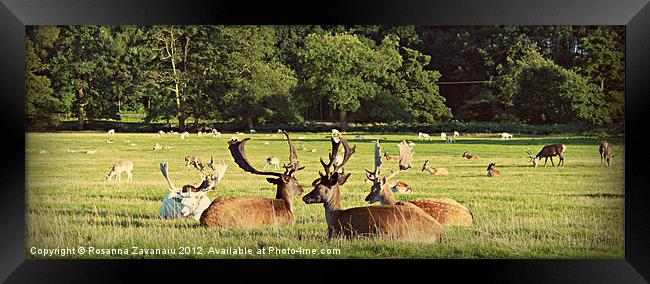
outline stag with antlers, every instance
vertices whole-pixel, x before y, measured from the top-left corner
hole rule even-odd
[[[237,140],[229,140],[229,149],[232,156],[239,167],[245,171],[255,175],[270,176],[266,181],[277,186],[276,198],[246,197],[220,197],[215,199],[203,213],[200,219],[201,225],[207,227],[248,228],[285,225],[296,223],[293,211],[292,198],[304,192],[295,177],[295,173],[305,167],[299,167],[296,150],[288,134],[283,130],[288,142],[290,153],[289,165],[284,165],[285,173],[259,171],[252,167],[245,154],[244,145],[250,138],[246,138],[241,141]]]
[[[547,145],[542,148],[538,154],[534,158],[532,155],[532,151],[529,149],[526,150],[529,156],[529,160],[533,163],[534,167],[537,167],[542,157],[546,159],[544,165],[545,167],[549,157],[551,160],[552,166],[555,166],[553,160],[552,156],[559,156],[560,161],[558,163],[558,168],[560,165],[564,166],[564,158],[563,154],[565,153],[567,147],[563,144],[554,144],[550,145]]]
[[[473,222],[473,215],[466,207],[451,199],[445,198],[423,198],[412,200],[405,202],[399,202],[394,196],[390,187],[389,180],[401,172],[408,169],[402,169],[387,176],[380,178],[381,160],[375,159],[375,166],[373,171],[366,170],[367,174],[367,178],[373,182],[370,192],[364,200],[371,204],[377,202],[383,205],[397,205],[421,210],[436,220],[439,224],[452,225],[471,225]],[[379,143],[377,142],[375,146],[375,157],[379,152]],[[403,158],[408,160],[411,159],[411,153],[407,153]]]
[[[349,238],[361,236],[374,237],[384,237],[392,239],[427,242],[436,242],[442,240],[442,228],[440,224],[420,209],[403,206],[393,205],[372,206],[341,209],[340,203],[341,199],[340,188],[348,179],[351,174],[345,174],[343,168],[355,151],[357,146],[350,148],[347,141],[344,137],[332,137],[332,149],[329,155],[329,162],[325,163],[321,157],[321,163],[326,173],[319,172],[320,177],[313,181],[314,189],[302,198],[306,204],[320,203],[324,205],[326,221],[328,226],[328,238],[343,236]],[[341,144],[344,149],[344,155],[341,163],[335,163],[335,158]],[[378,151],[375,159],[381,161],[381,156]]]

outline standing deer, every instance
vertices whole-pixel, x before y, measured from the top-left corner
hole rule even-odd
[[[271,156],[266,159],[266,163],[264,167],[264,169],[265,169],[270,166],[273,166],[275,170],[276,169],[279,169],[280,160],[278,157],[274,156]]]
[[[191,166],[195,167],[197,170],[201,171],[203,170],[205,166],[202,161],[198,156],[187,156],[184,158],[185,162],[185,167],[188,172]]]
[[[448,175],[448,170],[445,168],[438,168],[429,166],[429,160],[426,160],[424,164],[423,163],[422,171],[428,171],[430,174],[435,175]]]
[[[606,139],[601,142],[601,143],[599,147],[599,150],[601,158],[601,162],[600,166],[604,165],[603,164],[603,160],[604,158],[606,162],[608,167],[611,165],[611,159],[613,156],[613,144],[609,143]]]
[[[441,198],[435,199],[427,198],[417,199],[405,202],[400,202],[394,197],[393,192],[390,188],[389,180],[403,170],[401,170],[386,177],[379,178],[381,165],[381,160],[375,160],[375,169],[373,172],[366,170],[367,174],[367,178],[373,182],[370,193],[366,196],[365,201],[371,203],[379,202],[383,205],[396,205],[420,209],[433,218],[440,224],[455,225],[471,225],[473,222],[473,215],[466,207],[453,200],[446,198]],[[378,147],[377,145],[374,150],[377,151]]]
[[[544,167],[546,165],[548,158],[551,158],[552,165],[555,166],[552,157],[558,155],[560,160],[557,166],[564,165],[564,157],[563,155],[566,150],[566,145],[562,144],[553,144],[544,146],[538,154],[534,157],[532,156],[532,152],[529,148],[525,151],[529,154],[529,159],[533,164],[536,168],[542,158],[546,158],[545,159]]]
[[[252,138],[246,138],[241,141],[236,140],[228,142],[230,152],[238,166],[245,171],[255,175],[271,176],[275,178],[267,178],[268,182],[277,186],[276,198],[246,197],[220,197],[215,199],[203,213],[200,219],[200,225],[207,227],[244,228],[251,228],[267,226],[277,226],[295,223],[292,201],[293,196],[302,194],[303,190],[295,177],[295,173],[304,168],[299,166],[296,150],[288,134],[283,131],[288,141],[290,153],[290,165],[284,165],[285,173],[269,172],[261,172],[252,167],[246,157],[243,145]]]
[[[469,160],[476,160],[480,159],[480,156],[478,155],[471,155],[467,152],[469,151],[464,151],[463,155],[461,156]]]
[[[329,162],[325,163],[321,157],[320,161],[325,173],[319,172],[320,177],[312,182],[313,190],[302,198],[306,204],[323,203],[328,230],[328,238],[343,236],[349,238],[361,236],[376,237],[385,237],[391,239],[428,242],[439,242],[443,236],[442,227],[437,221],[420,209],[403,206],[393,205],[371,206],[342,209],[340,204],[341,200],[340,188],[348,179],[351,174],[345,174],[343,168],[357,148],[350,148],[347,141],[344,137],[339,137],[338,141],[332,138],[332,147],[329,157]],[[335,158],[341,143],[345,149],[342,163],[335,165]],[[374,159],[381,160],[381,156],[377,154]]]
[[[117,182],[121,181],[121,174],[122,172],[126,172],[128,176],[127,178],[127,182],[131,181],[132,179],[133,162],[125,160],[114,164],[111,169],[106,175],[107,180],[110,181],[116,174],[117,176]]]
[[[501,176],[500,171],[496,169],[495,163],[490,163],[487,169],[487,175],[488,177],[492,177]]]

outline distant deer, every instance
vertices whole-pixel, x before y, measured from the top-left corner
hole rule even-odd
[[[191,166],[192,166],[198,170],[201,171],[204,169],[205,165],[204,165],[202,160],[197,156],[186,156],[184,159],[185,163],[185,167],[188,172]]]
[[[375,159],[375,171],[366,170],[367,174],[367,179],[372,181],[371,192],[366,196],[365,201],[371,203],[379,202],[383,205],[395,205],[419,209],[432,217],[440,224],[457,225],[471,225],[473,222],[473,215],[466,207],[453,200],[446,198],[434,199],[426,198],[413,200],[406,202],[399,202],[393,195],[394,190],[389,189],[389,180],[403,170],[401,170],[386,177],[379,178],[381,165],[381,160]],[[378,145],[375,146],[376,155],[378,155]]]
[[[532,156],[532,152],[529,148],[525,151],[529,154],[529,159],[533,164],[536,168],[542,158],[546,158],[545,159],[544,167],[546,165],[548,158],[551,158],[552,165],[555,166],[552,157],[558,155],[560,160],[557,166],[564,165],[564,158],[563,154],[565,153],[566,149],[566,145],[562,144],[553,144],[544,146],[538,154],[534,157]]]
[[[426,133],[419,132],[418,134],[418,138],[421,140],[428,140],[430,139],[430,135]]]
[[[422,168],[422,171],[428,171],[430,174],[435,175],[448,175],[448,170],[445,168],[438,168],[429,166],[429,160],[426,160]]]
[[[355,152],[356,147],[350,148],[347,141],[344,137],[339,137],[338,141],[332,138],[332,149],[329,156],[329,162],[325,163],[321,157],[321,164],[324,168],[325,174],[319,172],[320,177],[313,181],[314,189],[302,198],[306,204],[323,203],[325,210],[325,216],[328,227],[328,239],[341,236],[351,238],[360,236],[373,237],[385,237],[390,239],[426,242],[436,242],[441,240],[443,236],[442,227],[437,221],[420,209],[395,205],[389,205],[358,207],[347,209],[342,209],[340,204],[341,200],[340,188],[348,179],[350,175],[344,173],[343,167]],[[335,157],[341,144],[345,149],[342,163],[335,165]],[[375,159],[381,159],[380,155],[376,155]]]
[[[502,133],[501,134],[501,138],[504,139],[509,139],[513,138],[513,135],[508,133],[504,133],[506,132]]]
[[[603,164],[603,159],[606,161],[608,168],[611,164],[611,159],[613,156],[613,150],[614,146],[605,139],[601,143],[599,147],[599,149],[601,160],[600,166],[604,165]]]
[[[267,167],[272,166],[275,168],[273,169],[279,169],[280,161],[281,160],[277,157],[275,156],[271,156],[266,159],[266,163],[264,167],[265,170]]]
[[[441,139],[446,141],[447,139],[447,134],[443,132],[440,134]]]
[[[131,181],[132,180],[132,176],[133,164],[131,161],[125,160],[114,164],[111,169],[106,175],[107,180],[110,181],[116,174],[117,176],[117,182],[121,181],[121,174],[122,172],[126,172],[128,176],[127,178],[127,182]]]
[[[383,156],[386,161],[398,161],[399,159],[399,157],[397,156],[391,156],[387,153],[389,152],[384,152],[384,155]]]
[[[159,150],[163,148],[159,143],[155,143],[157,144],[154,144],[153,149],[154,151]]]
[[[467,152],[469,151],[464,151],[463,155],[461,156],[469,160],[476,160],[480,159],[480,156],[478,155],[471,155]]]
[[[268,182],[277,186],[276,198],[248,197],[220,197],[215,199],[203,213],[200,219],[200,224],[205,227],[250,228],[291,224],[295,223],[292,201],[293,196],[300,195],[303,191],[294,175],[298,171],[304,169],[299,164],[295,148],[287,132],[283,132],[287,138],[290,152],[289,165],[284,165],[285,173],[269,172],[261,172],[252,167],[246,157],[243,145],[252,138],[246,138],[241,141],[229,141],[229,149],[237,165],[245,171],[255,175],[271,176],[276,178],[267,178]]]
[[[496,169],[495,163],[490,163],[487,169],[487,175],[488,177],[492,177],[501,176],[500,171]]]

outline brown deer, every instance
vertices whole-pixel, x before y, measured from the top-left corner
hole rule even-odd
[[[461,156],[469,160],[476,160],[480,159],[479,155],[471,155],[467,152],[469,151],[464,151],[463,155]]]
[[[371,203],[379,202],[383,205],[396,205],[420,209],[432,217],[440,224],[455,225],[471,225],[473,222],[473,215],[466,207],[453,200],[446,198],[430,199],[432,198],[424,198],[412,200],[405,202],[399,202],[394,196],[390,186],[389,180],[403,170],[393,173],[387,177],[379,178],[380,174],[381,163],[375,160],[375,169],[373,172],[366,170],[368,179],[373,181],[370,193],[366,196],[365,201]],[[377,151],[377,145],[374,150]]]
[[[399,157],[395,156],[391,156],[387,153],[389,152],[384,152],[384,159],[387,161],[398,161],[399,159]]]
[[[600,166],[604,165],[603,164],[603,160],[604,158],[606,162],[608,167],[611,165],[611,159],[613,156],[613,151],[614,145],[610,143],[606,139],[601,142],[601,143],[599,147],[600,157],[601,155],[601,161]]]
[[[448,175],[448,172],[446,168],[438,168],[429,166],[429,160],[426,160],[422,168],[422,171],[428,171],[430,174],[435,175]]]
[[[202,171],[204,168],[205,167],[201,159],[197,156],[187,156],[184,158],[185,162],[185,167],[188,172],[191,166],[195,167],[197,170]]]
[[[490,163],[487,169],[487,175],[488,177],[492,177],[501,176],[500,171],[496,169],[495,163]]]
[[[332,149],[329,155],[329,162],[325,163],[321,157],[321,163],[325,170],[324,174],[319,171],[320,177],[311,184],[315,187],[311,192],[304,196],[303,200],[306,204],[323,203],[325,210],[325,215],[328,228],[328,238],[344,236],[342,237],[348,238],[364,236],[371,237],[383,237],[391,239],[424,242],[439,242],[443,237],[442,226],[430,216],[420,209],[396,205],[388,205],[359,207],[347,209],[342,209],[340,205],[341,199],[340,188],[348,179],[351,174],[345,174],[342,169],[355,151],[357,146],[350,148],[346,139],[340,136],[338,140],[332,139]],[[335,157],[341,143],[345,149],[342,163],[335,165]],[[381,160],[381,156],[377,154],[375,158]]]
[[[566,145],[562,144],[554,144],[550,145],[547,145],[542,148],[538,154],[534,157],[532,156],[532,152],[529,148],[525,151],[529,154],[529,160],[533,163],[534,167],[537,167],[542,157],[546,159],[544,165],[545,167],[549,157],[551,159],[552,165],[555,166],[552,157],[555,156],[559,156],[560,161],[559,161],[557,166],[564,165],[564,158],[563,154],[565,153],[566,149]]]
[[[215,199],[203,213],[200,219],[200,224],[206,227],[251,228],[269,226],[277,226],[295,223],[292,201],[293,196],[302,194],[303,190],[294,176],[296,172],[304,168],[299,166],[296,150],[287,132],[283,132],[287,139],[290,151],[290,165],[284,165],[285,173],[269,172],[261,172],[252,167],[245,154],[244,145],[250,138],[246,138],[241,141],[235,140],[229,141],[229,150],[238,166],[245,171],[252,174],[270,176],[275,178],[267,178],[268,182],[277,186],[276,198],[248,197],[220,197]]]

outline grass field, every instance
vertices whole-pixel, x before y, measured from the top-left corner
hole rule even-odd
[[[346,136],[352,144],[358,147],[345,169],[353,175],[342,188],[342,208],[367,206],[363,199],[369,191],[363,170],[372,168],[373,145],[370,139],[386,138],[381,147],[393,155],[398,153],[396,144],[404,138],[416,142],[413,169],[399,175],[398,179],[411,185],[414,194],[395,196],[400,200],[447,197],[467,206],[475,217],[474,225],[469,227],[445,226],[445,240],[437,244],[421,244],[365,239],[327,241],[324,209],[321,204],[306,205],[299,197],[293,198],[297,224],[285,227],[238,230],[203,228],[194,220],[162,220],[157,218],[162,200],[168,192],[167,185],[159,171],[159,162],[169,162],[170,177],[176,186],[201,181],[198,172],[184,170],[184,155],[197,155],[205,159],[225,160],[229,167],[217,190],[207,193],[211,199],[220,196],[252,196],[275,197],[275,188],[262,177],[249,174],[238,168],[229,155],[226,143],[232,134],[224,134],[222,139],[193,135],[184,141],[176,135],[138,134],[115,134],[115,144],[107,144],[108,135],[104,133],[28,133],[26,137],[26,178],[27,258],[51,257],[31,253],[32,248],[94,247],[101,248],[168,248],[167,254],[122,254],[68,253],[65,258],[440,258],[624,258],[624,148],[619,148],[621,141],[614,141],[616,148],[613,168],[599,167],[598,139],[578,136],[520,137],[505,141],[493,135],[461,135],[452,145],[435,138],[431,141],[417,141],[417,135],[366,134],[364,141],[354,139],[353,133]],[[330,144],[326,133],[292,133],[295,144],[318,149],[315,153],[297,150],[300,163],[307,167],[296,175],[307,194],[311,189],[311,181],[318,177],[319,156],[326,157]],[[288,145],[281,135],[255,134],[246,146],[247,158],[261,170],[268,155],[278,155],[284,163],[288,158]],[[563,143],[567,145],[566,167],[532,167],[524,150],[529,147],[536,153],[544,144]],[[113,164],[121,159],[134,162],[134,180],[128,184],[124,173],[122,183],[106,182],[105,175]],[[427,158],[433,166],[448,168],[449,176],[432,176],[419,171]],[[496,162],[502,177],[489,178],[485,175],[489,162]],[[464,150],[482,157],[477,162],[460,158]],[[229,247],[251,249],[251,254],[215,250]],[[173,146],[167,150],[151,151],[154,143]],[[269,254],[269,248],[295,250]],[[94,155],[74,151],[98,149]],[[384,162],[391,168],[397,162]],[[258,254],[260,247],[266,250]]]

